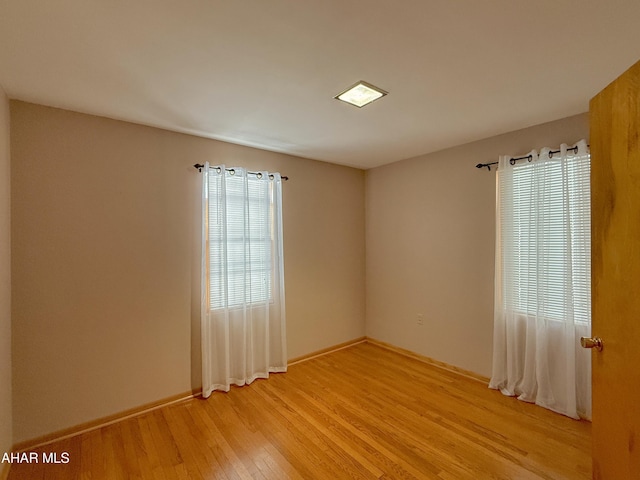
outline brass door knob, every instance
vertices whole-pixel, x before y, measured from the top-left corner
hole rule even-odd
[[[586,337],[581,337],[580,342],[581,346],[584,348],[594,348],[599,351],[602,351],[603,347],[603,343],[601,338],[599,337],[592,337],[594,338]]]

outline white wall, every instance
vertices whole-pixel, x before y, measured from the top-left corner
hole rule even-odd
[[[366,330],[368,336],[485,376],[490,376],[492,348],[495,217],[495,170],[475,169],[475,164],[496,161],[499,155],[517,155],[546,146],[556,147],[562,143],[572,143],[588,136],[588,114],[575,116],[369,170],[366,174]],[[420,326],[416,321],[418,313],[424,315],[424,324]]]
[[[12,198],[14,435],[16,443],[200,388],[200,196],[201,176],[191,165],[208,161],[278,171],[291,178],[283,184],[284,249],[288,353],[292,358],[364,336],[364,171],[54,108],[11,101],[12,156],[11,185]]]
[[[10,127],[9,100],[0,86],[0,453],[10,451],[13,442],[12,433],[12,379],[11,334],[11,235],[10,231],[11,223],[10,184]]]

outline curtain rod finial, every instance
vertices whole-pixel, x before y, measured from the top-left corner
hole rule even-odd
[[[498,162],[494,162],[492,163],[478,163],[476,166],[476,168],[480,169],[485,167],[489,170],[487,171],[491,171],[491,165],[495,165],[499,163]]]

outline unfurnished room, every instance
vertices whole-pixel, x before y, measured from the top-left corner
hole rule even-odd
[[[206,1],[0,0],[0,480],[66,479],[230,479],[640,480],[640,295],[640,3],[636,0],[369,1],[215,0]]]

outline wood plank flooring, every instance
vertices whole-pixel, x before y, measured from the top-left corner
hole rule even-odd
[[[233,389],[228,393],[214,393],[208,400],[192,399],[34,450],[39,454],[69,452],[68,464],[13,464],[8,479],[110,479],[179,480],[190,479],[403,479],[470,480],[499,479],[591,479],[591,426],[502,395],[479,382],[367,343],[361,344],[291,366],[286,374],[277,374],[246,387]]]

